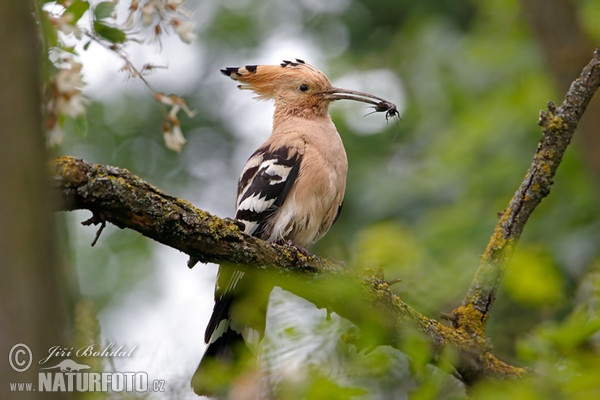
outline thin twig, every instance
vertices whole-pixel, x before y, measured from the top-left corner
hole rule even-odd
[[[522,183],[515,193],[508,206],[499,216],[499,220],[480,262],[479,268],[468,290],[462,306],[453,311],[455,325],[480,335],[484,334],[485,326],[507,263],[527,221],[541,200],[549,194],[553,182],[553,178],[576,129],[577,125],[592,97],[600,85],[600,46],[594,53],[593,58],[583,70],[579,78],[572,83],[560,107],[556,107],[552,102],[548,103],[548,111],[541,111],[539,121],[543,134],[535,155]]]
[[[96,244],[102,232],[106,226],[106,221],[102,221],[94,239],[91,244],[92,248]]]
[[[94,225],[100,224],[100,226],[96,233],[95,237],[91,244],[92,248],[96,244],[102,232],[106,226],[106,220],[102,219],[99,215],[93,214],[92,217],[82,222],[81,224],[85,226]]]

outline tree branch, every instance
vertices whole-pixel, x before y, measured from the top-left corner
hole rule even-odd
[[[541,111],[538,124],[542,127],[543,136],[538,145],[536,153],[523,181],[506,208],[502,213],[480,262],[479,268],[468,290],[462,306],[453,311],[454,323],[455,327],[467,330],[484,338],[485,325],[494,302],[496,293],[506,267],[506,263],[522,233],[524,227],[536,207],[550,192],[554,176],[580,119],[600,84],[600,46],[594,53],[593,57],[577,79],[572,83],[560,107],[556,107],[552,102],[548,102],[548,111]]]
[[[227,263],[249,271],[269,271],[274,283],[340,315],[362,328],[375,329],[379,332],[378,343],[400,347],[402,335],[407,322],[414,324],[432,343],[434,359],[442,347],[451,346],[459,351],[459,363],[457,369],[465,383],[469,384],[483,377],[516,377],[526,373],[523,369],[505,364],[492,355],[491,346],[485,336],[485,325],[508,259],[529,217],[539,202],[549,193],[553,177],[587,104],[600,84],[600,47],[578,79],[571,86],[560,108],[550,103],[547,111],[540,114],[543,137],[523,182],[502,214],[481,261],[480,266],[461,307],[452,312],[454,327],[446,326],[417,312],[389,290],[389,284],[380,276],[369,274],[360,275],[338,262],[304,254],[291,246],[271,244],[243,233],[239,222],[219,218],[159,190],[124,169],[92,164],[70,157],[61,157],[53,162],[53,184],[64,200],[61,210],[89,209],[93,214],[91,224],[110,222],[121,228],[130,228],[161,243],[187,253],[192,259],[204,262]]]
[[[53,172],[52,177],[54,187],[59,191],[63,199],[61,210],[87,209],[93,212],[92,223],[110,222],[119,227],[132,229],[161,243],[179,250],[202,262],[228,263],[249,271],[256,270],[270,271],[274,283],[340,315],[362,328],[375,329],[381,333],[377,344],[387,344],[399,347],[408,320],[428,337],[433,345],[433,356],[445,346],[452,346],[458,349],[467,367],[458,369],[465,376],[517,376],[523,373],[522,369],[504,364],[489,353],[490,347],[486,340],[446,326],[417,312],[389,290],[389,284],[380,276],[360,275],[348,269],[341,263],[302,253],[292,246],[271,244],[243,233],[238,222],[219,218],[196,208],[188,202],[166,194],[124,169],[88,163],[71,157],[60,157],[52,163]]]
[[[70,157],[60,157],[53,162],[53,184],[61,193],[63,201],[61,209],[65,211],[80,209],[89,209],[94,216],[89,223],[98,224],[106,220],[121,228],[129,228],[170,247],[180,250],[200,262],[228,263],[241,264],[255,268],[313,272],[320,271],[339,272],[345,268],[341,264],[309,255],[304,255],[291,246],[277,246],[268,244],[261,240],[243,233],[239,222],[213,216],[206,212],[198,209],[188,202],[169,195],[156,188],[124,169],[108,166],[87,163],[82,160]]]

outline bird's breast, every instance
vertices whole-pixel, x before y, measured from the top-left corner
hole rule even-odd
[[[348,166],[346,154],[341,138],[331,120],[327,118],[319,121],[297,121],[293,124],[288,124],[285,130],[288,140],[295,136],[294,141],[303,143],[303,157],[298,177],[286,200],[278,211],[274,228],[273,234],[305,247],[316,241],[326,233],[335,220],[344,197]]]

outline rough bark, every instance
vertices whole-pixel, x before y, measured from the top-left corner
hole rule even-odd
[[[59,345],[68,346],[69,342],[65,337],[65,326],[68,313],[66,309],[67,286],[57,257],[51,192],[46,179],[46,155],[40,108],[41,101],[39,76],[40,54],[37,29],[32,14],[34,10],[32,1],[1,1],[0,6],[0,52],[4,60],[0,69],[0,119],[2,126],[0,137],[0,180],[2,187],[0,198],[0,269],[2,273],[0,285],[0,343],[2,358],[2,372],[0,379],[2,398],[11,398],[9,383],[31,383],[37,388],[38,360],[47,355],[49,347]],[[23,400],[39,398],[41,394],[34,392],[19,392],[15,397]],[[47,393],[46,399],[72,398],[72,394],[64,392]],[[31,358],[32,364],[22,372],[16,372],[9,362],[21,369],[25,367]],[[24,347],[13,347],[20,344],[27,345],[32,353],[27,354]]]

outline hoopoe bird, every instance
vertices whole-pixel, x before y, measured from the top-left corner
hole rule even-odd
[[[235,218],[244,223],[246,233],[270,242],[287,242],[303,249],[320,239],[337,219],[342,208],[348,168],[347,156],[340,136],[328,113],[330,102],[345,99],[373,104],[375,111],[386,111],[386,117],[397,115],[396,106],[381,98],[365,93],[333,87],[326,75],[301,59],[275,65],[251,65],[221,69],[223,74],[240,83],[238,88],[253,91],[259,99],[273,99],[275,104],[271,136],[250,156],[243,169],[238,184]],[[266,308],[271,287],[260,282],[260,277],[250,276],[232,266],[222,265],[219,269],[215,291],[215,306],[205,333],[205,340],[208,346],[192,380],[192,386],[197,394],[229,398],[240,398],[232,393],[237,385],[256,384],[258,375],[257,352],[265,328]]]

